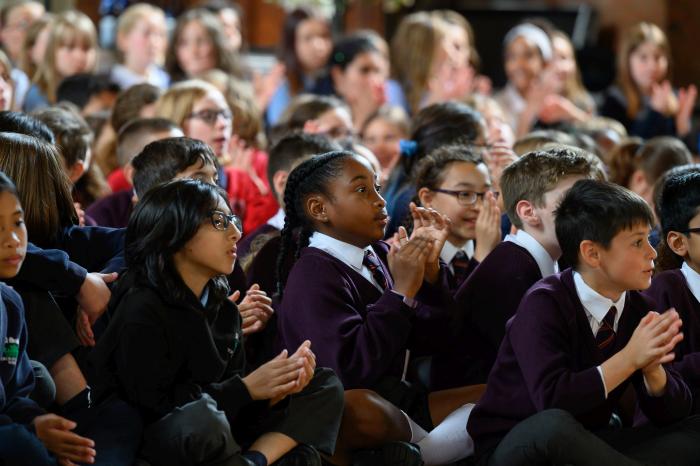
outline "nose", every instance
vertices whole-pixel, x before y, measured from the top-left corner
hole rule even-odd
[[[1,243],[3,247],[8,248],[16,248],[20,244],[20,240],[19,236],[17,232],[11,229],[5,228],[1,228],[0,233]]]
[[[240,239],[242,235],[242,232],[233,224],[231,224],[229,229],[227,231],[229,232],[229,236],[233,241],[237,243]]]
[[[647,239],[646,243],[647,249],[647,255],[651,260],[655,260],[658,254],[656,250]]]

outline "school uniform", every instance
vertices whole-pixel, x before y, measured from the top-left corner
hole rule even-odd
[[[669,135],[676,136],[675,118],[666,116],[651,107],[648,97],[643,97],[640,109],[634,117],[630,118],[627,112],[627,100],[622,91],[618,86],[612,86],[607,91],[600,112],[602,116],[613,118],[623,124],[631,136],[638,136],[645,139],[657,136]]]
[[[439,258],[447,265],[449,288],[451,292],[456,291],[459,287],[468,277],[474,270],[479,263],[474,257],[474,240],[467,241],[462,247],[455,246],[448,239],[443,247]]]
[[[134,206],[133,199],[134,194],[131,188],[126,190],[118,191],[108,195],[96,201],[87,208],[86,213],[95,220],[96,224],[103,227],[120,228],[126,228]]]
[[[682,330],[684,338],[675,348],[676,359],[670,364],[681,374],[693,393],[694,413],[700,413],[700,275],[684,262],[681,268],[662,272],[654,276],[650,288],[644,291],[645,295],[653,300],[657,305],[652,309],[662,313],[671,308],[675,308],[683,322]]]
[[[0,458],[10,461],[22,461],[22,464],[52,465],[56,462],[32,430],[31,423],[36,417],[46,412],[28,397],[34,388],[34,377],[30,361],[26,351],[28,339],[22,304],[19,295],[3,283],[0,284]]]
[[[255,150],[252,157],[251,164],[258,178],[264,184],[263,189],[267,192],[263,194],[258,186],[247,172],[236,167],[223,167],[226,180],[224,187],[231,202],[242,207],[243,233],[252,231],[263,224],[279,210],[279,206],[275,197],[270,188],[267,173],[269,158],[266,152],[259,150]]]
[[[256,243],[256,239],[263,235],[268,236],[273,233],[278,233],[283,229],[284,225],[285,214],[284,209],[279,208],[277,212],[263,224],[244,236],[237,244],[237,252],[239,260],[244,261],[251,252],[251,246]],[[258,250],[261,245],[256,244]]]
[[[479,264],[455,293],[457,312],[452,337],[454,342],[448,351],[433,356],[431,371],[431,385],[435,390],[484,383],[496,359],[497,352],[505,333],[506,323],[514,314],[527,290],[540,279],[558,271],[558,264],[533,237],[523,230],[518,230],[515,235],[509,235]]]
[[[670,464],[698,464],[700,453],[691,453],[692,448],[679,448],[691,440],[696,443],[700,436],[697,418],[690,418],[687,424],[677,424],[689,414],[692,401],[689,389],[674,369],[666,366],[667,382],[663,395],[655,397],[648,394],[642,372],[638,371],[614,390],[607,390],[600,365],[626,345],[643,316],[651,309],[652,302],[636,291],[625,292],[616,303],[604,297],[588,286],[580,275],[570,268],[563,272],[541,280],[527,293],[508,327],[495,364],[489,376],[486,391],[472,412],[466,428],[474,439],[476,454],[482,464],[522,464],[526,459],[534,463],[571,464],[631,464],[627,457],[654,459],[663,458]],[[641,410],[655,424],[640,431],[644,445],[635,444],[635,427],[607,432],[612,414],[618,409],[621,397],[631,383],[634,387]],[[613,335],[602,345],[597,338],[602,331]],[[699,432],[689,436],[695,439],[686,438],[685,428]],[[676,437],[677,444],[672,449],[669,436]],[[690,454],[695,462],[685,461]],[[616,313],[607,314],[614,305]]]
[[[196,450],[195,456],[207,453],[212,464],[217,460],[222,461],[251,444],[257,436],[268,431],[280,432],[303,444],[310,445],[325,453],[333,454],[342,411],[342,389],[336,377],[328,369],[317,369],[314,378],[305,389],[269,409],[267,400],[253,401],[243,381],[245,363],[240,316],[234,304],[227,300],[211,299],[208,286],[200,298],[188,291],[185,301],[176,299],[166,290],[154,288],[128,271],[115,289],[110,306],[115,308],[113,320],[91,356],[95,374],[98,396],[115,390],[140,411],[146,425],[143,452],[147,458],[157,458],[156,464],[162,464],[164,456],[172,461],[167,464],[182,464],[189,448]],[[196,420],[197,430],[188,427]],[[308,413],[313,413],[313,420],[309,420]]]
[[[424,284],[415,299],[407,298],[392,290],[393,280],[386,264],[387,247],[385,243],[379,242],[362,249],[315,231],[310,239],[309,247],[304,248],[291,270],[278,311],[278,335],[281,345],[288,348],[296,347],[307,339],[311,341],[318,364],[332,368],[338,375],[346,389],[361,388],[372,389],[403,410],[419,424],[429,430],[431,426],[426,393],[406,382],[405,375],[411,353],[429,355],[443,343],[443,336],[447,331],[452,311],[443,268],[438,286]],[[376,259],[374,273],[363,262],[368,252]]]

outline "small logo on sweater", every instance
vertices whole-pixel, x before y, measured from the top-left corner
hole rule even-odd
[[[3,349],[0,358],[0,362],[5,362],[12,365],[16,365],[19,352],[19,340],[11,337],[6,337],[4,343]]]

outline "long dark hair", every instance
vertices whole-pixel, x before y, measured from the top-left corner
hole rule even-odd
[[[295,9],[286,15],[283,26],[282,38],[277,54],[277,58],[285,65],[286,75],[292,95],[299,93],[303,87],[303,71],[302,66],[296,54],[296,33],[297,29],[302,22],[309,19],[322,18],[310,9],[301,7]]]
[[[173,257],[197,232],[202,225],[208,220],[210,211],[217,208],[220,202],[228,203],[226,194],[217,187],[200,181],[187,179],[171,181],[149,190],[137,205],[131,217],[127,228],[125,240],[125,258],[129,273],[134,273],[139,280],[156,289],[165,291],[176,300],[186,300],[191,293],[175,268]],[[210,298],[222,302],[228,294],[227,278],[222,275],[213,279],[213,286],[210,286]]]
[[[358,156],[352,152],[346,151],[335,151],[314,156],[298,165],[290,174],[287,181],[284,195],[285,217],[284,227],[281,232],[281,244],[277,262],[277,276],[278,292],[281,299],[287,278],[288,268],[287,254],[292,254],[294,261],[298,258],[300,251],[308,245],[310,236],[313,232],[313,226],[304,209],[304,201],[308,195],[320,193],[328,196],[328,181],[340,175],[344,159]]]

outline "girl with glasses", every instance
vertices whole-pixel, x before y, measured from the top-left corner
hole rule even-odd
[[[143,414],[146,427],[141,454],[154,464],[204,464],[263,465],[275,463],[279,465],[306,464],[321,466],[316,449],[330,454],[334,449],[343,406],[341,385],[331,370],[318,369],[308,341],[277,356],[247,374],[241,319],[234,303],[227,297],[229,289],[225,278],[233,269],[237,256],[240,220],[232,214],[225,193],[212,185],[194,180],[177,180],[152,189],[140,200],[129,222],[125,247],[128,270],[118,284],[113,302],[114,317],[95,351],[95,367],[103,369],[106,389],[117,389]]]

